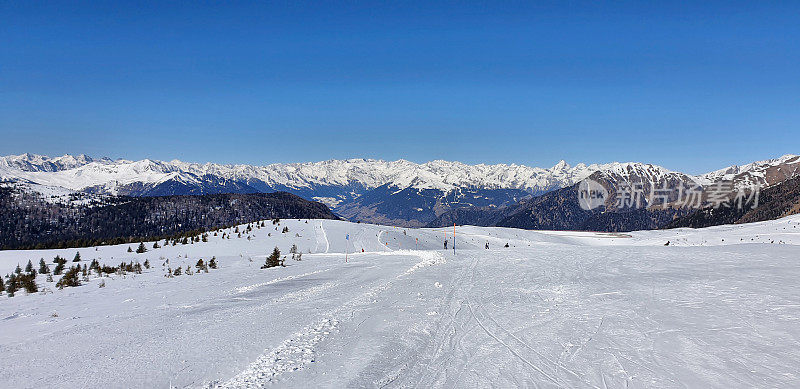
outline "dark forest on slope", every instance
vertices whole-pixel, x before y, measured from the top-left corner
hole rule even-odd
[[[758,198],[757,206],[753,207],[753,202],[748,203],[743,207],[738,207],[734,201],[723,204],[719,207],[710,207],[698,210],[691,214],[676,220],[666,226],[666,228],[688,227],[697,228],[728,224],[736,224],[772,220],[794,214],[800,213],[800,177],[796,177],[760,191]]]
[[[282,218],[315,218],[338,219],[324,204],[306,200],[285,192],[250,194],[229,194],[147,197],[108,196],[79,203],[52,203],[44,200],[41,195],[8,185],[0,187],[0,249],[61,248],[125,243],[196,234],[206,230],[267,219]]]

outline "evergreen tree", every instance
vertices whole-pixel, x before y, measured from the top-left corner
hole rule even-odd
[[[5,284],[3,279],[1,275],[0,277],[0,296],[5,290]]]
[[[29,274],[25,275],[18,276],[18,282],[20,287],[24,289],[28,293],[34,293],[38,292],[38,287],[35,281],[35,275]]]
[[[205,267],[204,260],[203,262],[202,258],[197,261],[196,266],[199,269],[201,269]]]
[[[174,276],[180,276],[182,272],[182,268],[180,266],[176,268],[173,273]]]
[[[79,278],[80,267],[70,267],[70,269],[66,271],[60,280],[56,283],[56,287],[62,289],[65,287],[75,287],[81,285]]]
[[[157,249],[161,247],[159,245],[157,240],[155,243],[154,241],[153,248],[153,249]]]
[[[141,254],[141,253],[145,253],[147,251],[146,247],[145,247],[143,242],[140,242],[140,243],[136,251],[136,253]]]
[[[19,264],[18,264],[14,272],[17,274],[21,274],[22,273],[22,269]]]
[[[213,258],[209,261],[209,265],[208,266],[212,269],[217,269],[217,264],[216,259],[215,257],[211,257]]]
[[[53,271],[53,275],[61,275],[65,267],[65,266],[63,262],[59,262],[56,266]]]
[[[5,288],[7,292],[9,297],[14,297],[15,292],[19,289],[18,288],[16,279],[16,275],[12,273],[12,274],[7,280],[6,284],[6,288]]]
[[[50,269],[42,257],[40,260],[39,266],[40,265],[39,273],[42,274],[48,274],[50,273]]]
[[[27,273],[31,273],[33,270],[33,265],[31,261],[32,260],[29,260],[26,266],[25,271]]]
[[[144,263],[144,267],[147,269],[151,268],[150,267],[150,264],[149,259],[146,259]]]
[[[128,245],[127,251],[128,253],[132,253],[133,251],[131,247],[129,246]]]
[[[280,258],[281,253],[277,246],[275,247],[272,253],[266,258],[266,262],[264,266],[262,266],[262,269],[267,268],[280,266],[281,265]]]
[[[79,262],[81,261],[81,257],[79,252],[76,252],[75,256],[73,260],[73,262]]]

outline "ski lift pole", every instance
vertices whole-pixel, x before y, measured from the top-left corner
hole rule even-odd
[[[454,223],[453,229],[454,227],[453,238],[453,246],[454,256],[456,253],[456,237],[455,233],[456,229],[456,224]]]

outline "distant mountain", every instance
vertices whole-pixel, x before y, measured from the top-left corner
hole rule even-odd
[[[750,195],[754,188],[767,188],[767,198],[776,190],[769,187],[775,183],[791,182],[800,176],[800,159],[796,156],[785,156],[777,159],[757,162],[741,167],[732,167],[700,176],[692,176],[677,172],[671,172],[652,165],[632,164],[597,171],[587,178],[602,187],[606,194],[602,204],[592,209],[585,209],[579,202],[581,183],[554,191],[510,206],[494,210],[486,208],[463,210],[452,210],[439,216],[427,225],[433,227],[457,224],[471,224],[532,229],[566,230],[626,231],[661,228],[665,226],[706,226],[746,220],[745,214],[766,217],[779,217],[780,212],[766,211],[765,205],[748,213],[749,208],[735,215],[730,210],[722,211],[711,208],[696,213],[698,207],[702,207],[718,198],[717,203],[731,201],[740,193]],[[630,197],[632,187],[642,195],[635,199]],[[691,201],[689,194],[694,189],[697,201]],[[782,207],[785,201],[774,201]]]
[[[75,193],[65,195],[60,193],[46,195],[25,189],[25,184],[0,184],[0,249],[74,247],[131,242],[179,236],[192,232],[267,219],[286,218],[338,219],[324,204],[309,201],[285,192],[265,194],[226,194],[149,197],[103,196]]]
[[[137,196],[153,196],[226,193],[265,193],[284,191],[312,200],[323,202],[340,215],[351,220],[408,226],[438,225],[456,220],[485,223],[494,222],[522,211],[534,197],[577,184],[591,175],[598,174],[597,179],[612,196],[620,188],[634,184],[646,189],[694,186],[704,189],[723,180],[729,180],[735,188],[751,184],[770,185],[800,174],[800,157],[791,156],[739,166],[733,166],[699,176],[694,176],[672,171],[656,165],[634,162],[569,166],[564,160],[547,169],[512,164],[484,165],[468,165],[457,162],[435,161],[419,164],[403,160],[389,161],[362,159],[336,160],[308,163],[274,164],[265,166],[202,164],[175,161],[93,159],[84,155],[53,157],[24,154],[0,157],[0,179],[29,184],[33,187],[60,188],[75,192]],[[605,206],[613,211],[614,205],[610,203]]]
[[[617,187],[632,182],[646,182],[642,186],[646,189],[654,187],[668,187],[675,188],[681,185],[693,185],[692,178],[677,172],[666,172],[646,166],[632,166],[626,168],[596,172],[587,178],[602,185],[609,193],[608,198],[598,208],[588,209],[581,206],[579,199],[580,183],[531,198],[514,205],[493,210],[487,208],[449,211],[427,225],[431,227],[437,227],[455,224],[469,224],[543,230],[629,231],[657,228],[690,211],[680,208],[657,206],[648,207],[646,197],[641,207],[620,207],[616,205]]]
[[[689,227],[698,228],[726,224],[736,224],[772,220],[791,215],[800,213],[800,177],[795,177],[764,189],[759,193],[758,198],[746,203],[741,207],[734,201],[727,202],[718,207],[707,207],[693,212],[666,225],[665,228]]]
[[[80,192],[136,196],[153,196],[222,193],[251,193],[284,191],[325,203],[343,216],[353,220],[420,227],[448,210],[485,206],[501,207],[516,203],[520,199],[574,184],[599,169],[613,168],[621,164],[568,166],[563,160],[548,170],[520,165],[468,165],[456,162],[436,161],[420,164],[402,160],[392,162],[366,159],[335,160],[312,163],[278,164],[263,166],[203,164],[146,160],[136,161],[103,159],[97,160],[84,156],[65,156],[54,158],[23,153],[23,155],[0,157],[0,179],[68,189]]]

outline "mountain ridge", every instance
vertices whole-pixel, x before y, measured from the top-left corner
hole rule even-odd
[[[53,157],[31,154],[0,156],[0,179],[50,187],[59,187],[78,192],[135,196],[197,195],[221,193],[264,193],[286,191],[310,200],[323,202],[340,215],[352,220],[417,227],[427,225],[451,210],[485,207],[489,210],[512,206],[525,199],[572,186],[600,171],[605,185],[613,192],[618,187],[637,182],[646,188],[655,188],[659,185],[707,187],[722,179],[729,180],[736,186],[756,185],[769,186],[800,174],[800,156],[789,155],[739,166],[735,165],[700,175],[689,175],[652,164],[637,162],[570,165],[562,160],[549,169],[515,164],[482,164],[470,165],[455,161],[437,160],[421,163],[404,160],[352,159],[262,165],[196,163],[173,160],[168,162],[149,159],[133,160],[104,158],[94,159],[85,155]]]

